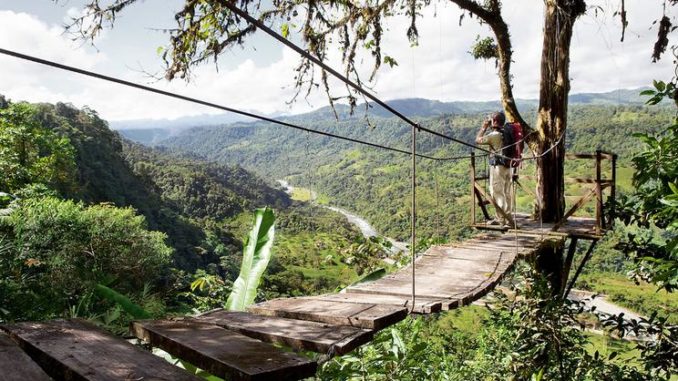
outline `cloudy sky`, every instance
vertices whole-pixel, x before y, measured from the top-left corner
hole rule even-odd
[[[232,107],[268,113],[298,113],[327,105],[325,95],[319,92],[290,106],[286,103],[293,95],[293,69],[299,58],[297,54],[277,44],[262,32],[248,40],[244,48],[236,48],[220,56],[218,69],[213,63],[196,68],[192,81],[153,81],[146,73],[161,72],[161,62],[156,52],[158,47],[166,44],[167,36],[156,29],[173,26],[174,11],[184,2],[179,0],[146,0],[120,15],[113,29],[105,31],[94,47],[75,41],[64,30],[65,22],[81,13],[82,0],[0,0],[0,47],[199,98]],[[463,100],[494,100],[498,98],[498,84],[494,62],[474,61],[467,52],[476,36],[489,36],[488,29],[467,18],[459,27],[460,12],[455,5],[434,0],[420,21],[420,46],[410,47],[405,36],[407,21],[399,19],[389,23],[384,42],[384,53],[396,58],[399,65],[391,69],[384,66],[372,88],[382,100],[417,97],[446,101]],[[588,0],[590,12],[577,21],[571,49],[572,92],[602,92],[620,88],[635,88],[648,85],[654,79],[669,79],[673,74],[673,63],[669,57],[654,65],[649,57],[657,33],[652,24],[662,13],[660,0],[626,0],[629,22],[625,42],[620,42],[620,21],[612,15],[619,0]],[[96,110],[106,119],[112,120],[176,118],[219,111],[130,89],[0,55],[0,93],[16,101],[70,102],[79,107],[86,105]],[[514,46],[514,92],[518,98],[537,98],[542,31],[542,2],[537,0],[504,0],[504,7]],[[340,86],[336,86],[336,95],[344,94]]]

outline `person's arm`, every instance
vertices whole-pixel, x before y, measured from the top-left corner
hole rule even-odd
[[[485,120],[482,125],[482,126],[477,135],[475,141],[476,144],[487,144],[487,143],[483,138],[487,129],[490,125],[490,121],[489,120]]]

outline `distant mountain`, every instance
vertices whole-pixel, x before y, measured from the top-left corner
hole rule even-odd
[[[231,124],[236,122],[251,121],[251,119],[234,114],[225,113],[216,115],[204,115],[180,118],[175,120],[141,120],[110,122],[111,128],[117,130],[125,137],[136,142],[147,145],[156,145],[161,141],[175,136],[188,129],[195,127],[204,127]],[[423,118],[445,115],[476,114],[494,111],[501,108],[500,101],[457,101],[447,102],[418,98],[409,98],[387,101],[388,105],[408,117]],[[645,103],[638,93],[646,88],[637,89],[620,89],[603,93],[589,93],[573,94],[569,96],[570,104],[593,105],[639,105]],[[352,116],[348,105],[338,104],[333,111],[329,105],[307,113],[288,116],[278,118],[287,120],[306,121],[335,120],[334,110],[341,120],[348,120],[356,118],[362,118],[365,114],[365,104],[358,105]],[[393,116],[387,109],[370,102],[368,116],[389,118]],[[517,99],[518,107],[524,110],[535,109],[538,105],[538,99]]]
[[[183,131],[194,127],[205,126],[212,126],[251,121],[252,119],[238,114],[230,113],[223,113],[221,114],[204,114],[200,115],[183,117],[171,120],[167,119],[145,119],[114,121],[109,121],[109,127],[120,132],[126,138],[139,143],[147,145],[153,145],[160,141],[176,135]],[[277,116],[274,114],[262,114],[268,116]]]
[[[132,120],[110,121],[109,124],[111,129],[118,130],[159,129],[181,130],[189,126],[204,126],[230,123],[250,120],[250,118],[232,113],[224,113],[220,114],[204,114],[200,115],[183,117],[171,120],[167,119],[144,119]]]
[[[569,100],[571,104],[584,104],[607,105],[633,105],[644,104],[648,97],[642,97],[638,94],[644,90],[649,89],[649,87],[642,87],[644,88],[630,89],[619,89],[604,93],[583,93],[570,95]]]

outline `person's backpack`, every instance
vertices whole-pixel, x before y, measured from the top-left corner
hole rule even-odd
[[[501,164],[507,167],[517,167],[521,164],[523,147],[524,147],[523,134],[522,126],[517,122],[512,123],[506,123],[502,129],[502,155],[507,158],[497,158],[501,160]]]

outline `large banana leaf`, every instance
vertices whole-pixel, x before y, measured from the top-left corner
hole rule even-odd
[[[271,248],[274,238],[274,225],[275,217],[272,209],[267,207],[255,211],[254,227],[250,232],[245,245],[240,273],[233,285],[232,291],[226,303],[226,309],[234,311],[243,311],[246,307],[254,302],[257,292],[258,285],[271,257]]]
[[[127,312],[131,315],[136,319],[147,319],[151,317],[149,313],[125,296],[114,290],[108,287],[101,284],[97,284],[94,289],[97,294],[102,297],[118,304],[123,310]]]

